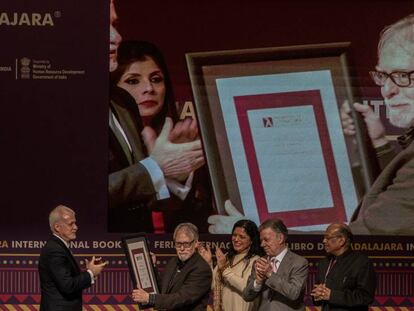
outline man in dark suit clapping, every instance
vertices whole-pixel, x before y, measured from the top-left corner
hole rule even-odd
[[[94,278],[98,276],[107,263],[100,263],[100,258],[92,257],[91,261],[86,260],[86,271],[81,271],[69,248],[69,242],[75,239],[78,228],[76,224],[75,212],[71,209],[63,205],[59,205],[50,212],[49,220],[50,227],[53,234],[42,249],[39,261],[39,272],[41,288],[41,298],[40,311],[82,311],[82,290],[91,286],[94,282]]]

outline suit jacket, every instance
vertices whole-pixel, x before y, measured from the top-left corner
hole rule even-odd
[[[354,214],[350,226],[354,234],[385,234],[408,235],[414,235],[414,141],[409,146],[394,157],[383,170],[365,196],[362,202]]]
[[[139,161],[147,157],[147,151],[141,139],[142,123],[135,100],[124,89],[114,87],[111,92],[110,110],[117,118],[131,146],[132,152],[128,157],[125,150],[110,127],[109,132],[109,171],[108,194],[109,199],[108,218],[108,231],[113,232],[154,232],[151,213],[154,210],[164,212],[164,224],[166,232],[173,232],[175,227],[181,222],[192,222],[198,227],[200,232],[208,232],[208,226],[207,218],[212,213],[211,194],[206,181],[209,177],[205,169],[198,169],[194,175],[192,188],[184,201],[171,194],[170,198],[162,200],[157,200],[155,190],[150,176],[147,170]]]
[[[166,265],[161,284],[161,294],[155,294],[155,308],[158,310],[174,310],[179,311],[202,310],[206,310],[212,281],[212,272],[210,267],[204,259],[196,252],[183,265],[177,257],[172,258]]]
[[[149,232],[153,231],[151,212],[148,202],[155,199],[156,193],[149,174],[144,166],[138,162],[146,157],[146,151],[140,136],[142,129],[142,124],[135,101],[125,90],[116,87],[111,90],[110,111],[115,115],[128,139],[133,153],[128,157],[124,149],[111,128],[109,130],[109,170],[108,193],[109,202],[108,217],[108,230],[111,232],[136,232],[138,231]]]
[[[316,284],[325,283],[327,287],[331,289],[331,293],[329,301],[314,301],[314,305],[322,305],[322,310],[327,311],[367,311],[369,304],[373,302],[376,286],[376,279],[374,269],[367,256],[361,253],[353,252],[350,248],[347,252],[337,257],[335,262],[328,274],[326,274],[331,258],[329,257],[325,258],[319,262],[316,278]]]
[[[259,307],[259,311],[276,310],[289,311],[300,310],[305,311],[304,297],[307,277],[308,275],[308,263],[306,259],[289,250],[281,262],[276,273],[272,273],[270,277],[264,283],[259,291],[254,290],[254,283],[256,276],[254,265],[246,287],[243,293],[243,298],[248,301],[251,301],[261,294],[261,302]]]
[[[86,271],[82,272],[70,251],[62,241],[55,236],[52,236],[43,247],[41,252],[38,266],[41,286],[41,296],[40,311],[82,311],[82,290],[91,286],[91,279],[90,274]]]

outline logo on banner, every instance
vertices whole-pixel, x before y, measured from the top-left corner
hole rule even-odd
[[[28,12],[21,13],[13,12],[15,13],[0,12],[0,26],[54,26],[54,21],[53,17],[58,18],[62,15],[60,11],[55,11],[53,14],[49,13],[26,13]]]
[[[273,118],[271,117],[264,117],[263,119],[262,117],[263,125],[266,129],[267,128],[275,126],[273,124]]]
[[[25,57],[19,60],[21,65],[20,69],[21,79],[30,79],[30,71],[31,73],[30,65],[31,61],[29,58]]]

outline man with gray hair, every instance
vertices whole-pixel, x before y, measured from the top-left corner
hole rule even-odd
[[[155,307],[155,309],[184,311],[197,310],[206,310],[212,279],[212,275],[211,268],[204,259],[200,256],[196,250],[199,243],[198,229],[192,223],[181,223],[175,229],[173,237],[177,255],[168,262],[162,277],[160,294],[150,294],[142,289],[135,289],[132,293],[132,297],[135,301],[147,307]]]
[[[261,302],[259,307],[259,311],[275,310],[290,311],[298,310],[305,311],[304,296],[308,271],[308,263],[306,259],[290,251],[287,247],[286,240],[288,235],[288,231],[282,220],[275,218],[266,220],[259,228],[261,244],[267,256],[258,259],[252,269],[252,273],[249,278],[245,289],[243,293],[243,298],[247,301],[252,301],[259,295],[261,295]]]
[[[382,171],[366,195],[354,214],[350,226],[355,234],[379,234],[414,235],[414,97],[414,13],[387,27],[382,31],[378,47],[378,62],[374,71],[369,72],[375,84],[381,87],[381,92],[387,109],[390,122],[395,126],[406,130],[405,134],[397,139],[403,149],[398,155],[385,136],[385,130],[379,118],[368,105],[354,104],[354,109],[361,113],[365,121],[371,141],[376,150]],[[341,115],[345,134],[351,135],[355,134],[355,126],[349,115],[349,108],[344,104]]]
[[[376,286],[376,281],[375,272],[372,265],[367,256],[361,253],[353,251],[351,247],[352,238],[353,236],[349,226],[341,223],[333,223],[326,230],[323,242],[327,256],[319,262],[315,285],[311,293],[315,305],[322,306],[323,311],[333,310],[342,311],[346,310],[351,311],[367,311],[369,308],[369,304],[373,302]]]
[[[76,223],[75,212],[71,209],[63,205],[59,205],[50,212],[49,219],[50,228],[53,234],[42,249],[38,265],[41,288],[41,296],[40,311],[82,311],[82,290],[88,288],[94,283],[94,279],[99,275],[107,263],[101,263],[99,258],[92,257],[90,261],[86,260],[86,271],[81,271],[69,248],[70,241],[75,240],[78,227]]]

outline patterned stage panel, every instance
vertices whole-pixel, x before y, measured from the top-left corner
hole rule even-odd
[[[375,301],[370,309],[377,311],[383,310],[390,311],[394,310],[409,311],[414,311],[414,267],[413,244],[410,239],[396,243],[389,237],[376,238],[377,242],[373,241],[373,237],[359,237],[353,247],[370,255],[377,273],[378,284]],[[84,310],[137,310],[137,306],[133,302],[129,296],[132,290],[132,286],[126,261],[121,245],[115,241],[111,244],[119,247],[93,249],[84,245],[93,245],[93,241],[83,241],[83,244],[79,242],[73,250],[80,265],[84,266],[84,259],[94,255],[103,256],[110,264],[98,278],[94,286],[84,291]],[[37,268],[40,249],[9,249],[0,253],[0,310],[37,310],[40,302],[40,287]],[[306,301],[309,310],[317,310],[312,304],[309,292],[314,283],[317,263],[323,255],[320,236],[302,236],[290,236],[290,248],[306,257],[310,264]],[[174,253],[170,235],[153,235],[149,237],[151,250],[157,255],[157,265],[162,268]],[[229,242],[228,236],[205,236],[200,239],[208,244],[225,248]],[[107,240],[105,243],[94,243],[98,245],[109,245]],[[369,243],[363,240],[369,238]]]

